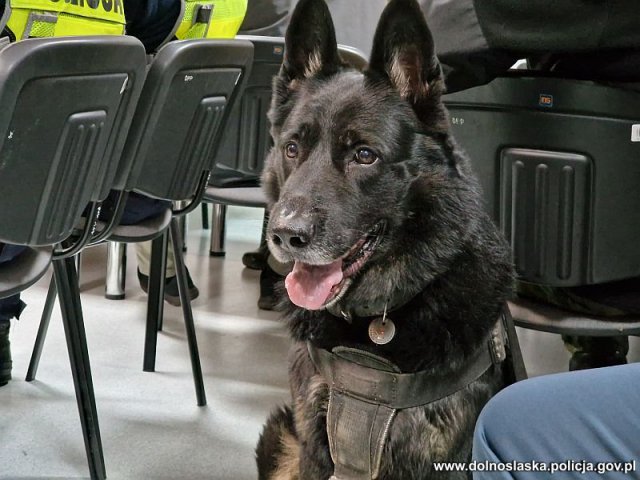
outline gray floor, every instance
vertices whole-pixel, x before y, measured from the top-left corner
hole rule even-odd
[[[127,270],[127,299],[121,302],[104,299],[104,247],[91,248],[84,256],[82,274],[82,299],[108,477],[114,479],[212,479],[243,480],[256,478],[253,452],[262,424],[270,409],[288,397],[286,374],[287,335],[275,314],[256,309],[258,273],[241,268],[241,254],[257,246],[263,213],[255,209],[230,208],[227,226],[227,254],[224,259],[208,257],[208,232],[202,230],[198,215],[190,219],[186,261],[202,295],[193,304],[209,406],[197,408],[180,309],[168,305],[165,310],[165,329],[159,339],[156,373],[141,372],[146,298],[137,285],[133,250]],[[88,478],[88,472],[59,311],[54,314],[37,381],[28,383],[23,380],[46,292],[48,277],[23,294],[28,307],[20,321],[12,325],[11,337],[14,360],[14,380],[0,390],[0,479],[55,478]],[[530,375],[565,371],[569,356],[557,336],[529,331],[519,331]],[[633,342],[631,360],[640,360],[638,344]]]

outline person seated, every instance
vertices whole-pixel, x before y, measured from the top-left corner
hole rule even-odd
[[[138,33],[148,52],[154,51],[167,36],[175,24],[180,13],[180,2],[176,0],[125,0],[129,28]],[[10,322],[11,318],[18,318],[26,305],[20,298],[20,293],[0,300],[0,386],[5,385],[11,378],[12,363],[9,338]],[[131,192],[120,223],[126,225],[135,224],[162,213],[171,203],[153,199]],[[172,304],[180,305],[171,252],[167,261],[165,300]],[[138,275],[142,288],[147,291],[150,247],[142,244],[137,250],[139,265]],[[19,256],[27,247],[0,243],[0,263],[10,262]],[[115,205],[116,193],[112,192],[102,205],[100,219],[105,221],[110,219]],[[187,271],[190,299],[196,298],[199,293]],[[15,40],[15,36],[6,25],[1,35]],[[0,18],[2,18],[5,8],[5,0],[0,0]]]
[[[518,60],[526,59],[529,69],[560,77],[595,81],[635,90],[640,89],[640,18],[635,0],[620,0],[615,7],[581,0],[570,0],[561,4],[551,1],[533,2],[505,0],[419,0],[435,41],[436,51],[444,72],[447,91],[451,93],[487,83],[508,71]],[[517,287],[518,295],[554,305],[573,312],[611,317],[640,314],[640,277],[595,285],[564,288],[546,286],[520,281]],[[627,337],[575,337],[564,336],[563,340],[573,354],[570,366],[571,370],[624,364],[629,347]]]
[[[174,31],[182,10],[182,0],[124,0],[127,33],[139,39],[148,54],[155,53]],[[12,363],[9,338],[10,320],[19,317],[25,306],[18,294],[0,300],[0,386],[6,385],[11,378]],[[120,225],[132,225],[161,214],[170,206],[170,202],[151,198],[131,191],[120,221]],[[212,24],[211,31],[222,36],[233,36],[239,27],[247,5],[246,0],[221,0],[226,3],[227,11],[231,16],[218,28]],[[165,300],[172,305],[180,305],[172,248],[169,242],[166,271]],[[137,275],[142,289],[146,293],[148,289],[149,266],[151,254],[151,242],[136,243],[138,264]],[[12,261],[20,255],[27,247],[0,243],[0,264]],[[99,220],[109,221],[114,212],[118,192],[112,191],[102,204]],[[200,295],[187,269],[187,282],[191,301]],[[15,41],[15,36],[5,24],[0,36],[7,37]],[[0,22],[5,21],[5,0],[0,0]]]
[[[154,53],[157,49],[170,35],[179,19],[181,11],[181,0],[124,0],[125,15],[127,20],[127,32],[140,40],[149,54]],[[132,192],[130,195],[122,217],[121,224],[126,225],[136,224],[144,220],[163,213],[170,203],[154,199]],[[167,257],[166,280],[164,299],[169,303],[176,306],[180,305],[172,248],[170,244]],[[148,287],[148,282],[151,242],[136,243],[136,252],[139,266],[137,274],[141,288],[147,293]],[[110,220],[117,194],[113,193],[103,203],[101,211],[100,220]],[[199,296],[199,292],[187,269],[187,281],[191,301]],[[15,41],[16,36],[6,24],[1,35]],[[5,11],[5,0],[0,0],[0,19]]]
[[[640,363],[626,365],[541,376],[516,383],[501,391],[486,404],[476,423],[472,454],[475,467],[474,480],[523,480],[565,478],[605,479],[610,480],[638,478],[638,439],[640,435],[640,415],[636,412],[640,399]]]
[[[177,38],[197,38],[197,33],[190,31],[195,27],[189,22],[181,21],[180,17],[182,4],[182,0],[125,0],[125,12],[127,19],[127,34],[138,38],[143,44],[148,54],[153,54],[167,41]],[[218,21],[214,10],[207,37],[235,37],[248,7],[247,0],[219,0],[218,8],[228,16]],[[132,191],[129,196],[121,222],[124,225],[134,224],[163,212],[168,207],[168,202],[152,199]],[[165,279],[164,300],[178,307],[180,303],[171,241],[168,245]],[[136,253],[138,264],[137,276],[142,290],[148,292],[151,251],[151,242],[136,243]],[[199,291],[195,285],[187,268],[187,282],[191,301],[199,296]]]

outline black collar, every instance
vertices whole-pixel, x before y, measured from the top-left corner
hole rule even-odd
[[[325,308],[329,313],[337,317],[343,318],[351,324],[353,317],[365,318],[382,316],[386,308],[387,313],[391,313],[401,308],[410,302],[419,292],[409,291],[405,291],[389,297],[382,296],[366,304],[352,305],[347,299],[343,299]]]

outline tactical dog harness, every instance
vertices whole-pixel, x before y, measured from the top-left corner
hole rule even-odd
[[[312,361],[329,386],[330,392],[327,416],[327,431],[331,456],[334,463],[334,474],[330,480],[374,480],[378,478],[383,451],[392,424],[398,410],[426,405],[451,395],[464,388],[479,378],[493,365],[497,365],[507,359],[506,344],[510,345],[516,378],[526,376],[523,366],[514,363],[521,363],[515,330],[511,328],[508,309],[498,321],[487,340],[487,348],[480,349],[471,357],[466,359],[465,365],[453,381],[449,375],[438,375],[429,370],[402,374],[397,366],[385,359],[365,351],[343,347],[336,347],[330,352],[307,344]]]

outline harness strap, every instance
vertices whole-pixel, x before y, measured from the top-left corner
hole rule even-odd
[[[331,389],[349,393],[352,397],[398,409],[410,408],[428,404],[453,394],[479,378],[494,363],[490,348],[480,349],[467,359],[465,367],[454,380],[449,374],[440,374],[428,370],[411,373],[399,373],[380,370],[344,359],[341,355],[317,348],[308,343],[308,348],[313,362],[329,385]],[[359,351],[353,349],[352,354]]]
[[[467,359],[464,367],[454,380],[448,375],[426,370],[412,373],[401,373],[397,366],[383,358],[365,351],[344,347],[335,347],[332,352],[315,347],[308,341],[307,346],[312,361],[329,386],[330,392],[327,416],[327,431],[331,456],[334,464],[334,473],[331,480],[374,480],[378,479],[383,450],[392,424],[398,410],[425,405],[454,394],[476,380],[492,366],[506,360],[503,324],[499,319],[487,342],[487,348],[480,349]]]
[[[390,407],[369,402],[351,396],[345,392],[331,389],[327,421],[327,430],[329,441],[330,452],[334,465],[334,473],[330,480],[369,480],[378,478],[382,455],[389,431],[397,410]]]
[[[527,379],[528,377],[517,335],[514,322],[508,304],[505,303],[503,307],[502,321],[506,332],[508,345],[507,354],[510,361],[507,362],[507,366],[511,366],[513,379],[512,377],[511,381],[516,382]]]

